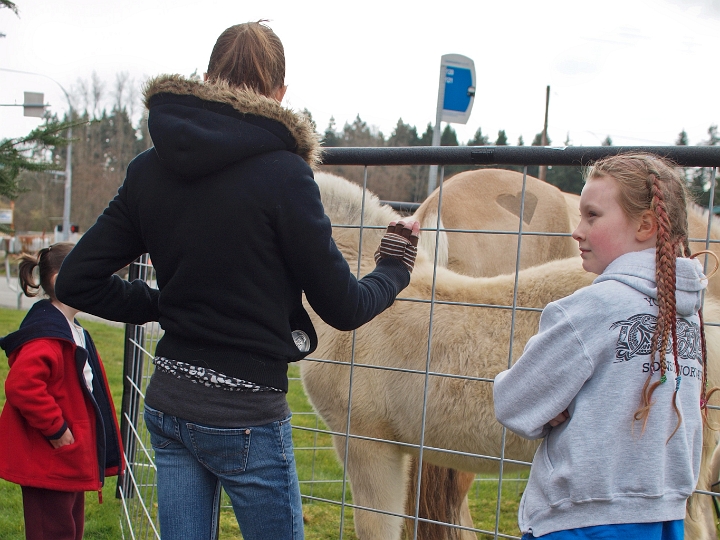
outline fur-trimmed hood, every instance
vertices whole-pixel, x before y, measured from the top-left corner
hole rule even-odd
[[[208,83],[188,79],[178,75],[162,75],[148,80],[143,90],[145,104],[149,111],[148,126],[156,151],[165,164],[185,176],[204,175],[224,167],[231,162],[273,150],[288,150],[298,155],[314,169],[320,164],[321,149],[318,136],[308,118],[285,107],[272,99],[245,88],[233,87],[223,81]]]

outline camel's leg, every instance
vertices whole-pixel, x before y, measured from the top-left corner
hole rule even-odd
[[[474,479],[475,474],[423,463],[420,493],[419,517],[469,527],[474,527],[469,509],[467,495]],[[441,525],[418,521],[417,540],[477,540],[475,533]],[[415,515],[417,487],[417,460],[411,457],[408,486],[408,496],[406,504],[406,514]],[[415,523],[413,519],[406,519],[406,538],[413,538]]]
[[[397,514],[403,514],[406,494],[407,476],[407,455],[403,454],[399,447],[384,443],[360,440],[350,440],[347,469],[354,504]],[[380,513],[355,509],[354,514],[355,531],[359,540],[400,540],[403,518]],[[338,456],[343,459],[345,448],[345,438],[333,437]]]
[[[714,509],[710,501],[710,505],[705,499],[709,500],[709,496],[705,495],[692,495],[691,510],[686,516],[684,523],[685,539],[690,540],[713,540],[717,539],[714,521]]]
[[[460,509],[460,525],[470,528],[474,528],[474,523],[471,514],[470,515],[468,496],[466,495],[463,500],[462,505]],[[464,530],[462,530],[460,540],[477,540],[477,536],[475,532]],[[474,474],[473,477],[474,480]]]

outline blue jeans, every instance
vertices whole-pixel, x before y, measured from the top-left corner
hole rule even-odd
[[[532,540],[536,538],[542,540],[682,540],[684,536],[684,520],[675,520],[662,522],[626,524],[602,525],[559,531],[538,537],[528,533],[524,534],[521,540]]]
[[[157,469],[158,506],[161,537],[165,540],[216,540],[221,486],[229,496],[244,540],[303,540],[304,536],[301,500],[292,444],[290,418],[260,426],[230,429],[200,425],[169,415],[146,406],[144,416],[154,450]]]

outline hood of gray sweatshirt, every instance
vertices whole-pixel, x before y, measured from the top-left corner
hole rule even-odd
[[[611,280],[626,284],[639,292],[657,300],[657,286],[655,282],[655,249],[649,249],[638,252],[632,252],[618,258],[609,264],[604,272],[594,280],[594,284],[600,283]],[[687,316],[697,313],[701,306],[701,291],[705,289],[707,284],[702,265],[698,259],[678,258],[676,266],[676,307],[679,316]]]

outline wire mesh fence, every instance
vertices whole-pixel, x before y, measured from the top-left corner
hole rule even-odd
[[[491,396],[495,371],[458,365],[457,358],[482,365],[485,351],[473,351],[474,328],[447,330],[481,320],[493,320],[493,331],[504,333],[494,354],[507,367],[521,354],[527,328],[536,327],[542,305],[528,305],[523,273],[523,246],[538,238],[569,239],[570,230],[531,230],[523,218],[531,201],[527,187],[527,165],[583,165],[602,156],[629,150],[659,153],[684,167],[710,167],[710,201],[714,200],[715,168],[720,165],[720,147],[581,147],[558,149],[531,147],[420,147],[416,148],[339,148],[326,150],[324,163],[364,166],[364,185],[357,188],[358,220],[346,220],[325,205],[337,236],[344,235],[343,254],[351,253],[349,262],[359,277],[368,272],[375,241],[386,227],[372,220],[373,201],[366,196],[368,176],[376,165],[440,164],[440,181],[436,194],[435,221],[421,233],[433,238],[424,277],[414,274],[413,281],[423,283],[402,293],[391,310],[418,320],[417,331],[400,332],[384,342],[371,324],[347,334],[319,327],[321,346],[311,357],[290,368],[288,398],[293,414],[293,434],[307,538],[356,538],[356,527],[363,538],[446,538],[518,538],[517,513],[535,443],[521,444],[495,423],[491,408],[476,418],[463,414],[480,410],[463,402],[468,395]],[[127,325],[121,426],[129,471],[117,490],[123,504],[122,531],[125,538],[160,538],[156,507],[155,468],[149,436],[142,419],[144,392],[152,372],[153,351],[163,332],[155,322],[142,326]],[[517,202],[515,228],[445,227],[442,221],[444,164],[508,164],[524,166]],[[442,238],[458,238],[462,235],[504,237],[514,263],[504,295],[481,297],[463,294],[444,268]],[[715,249],[720,237],[712,234],[712,214],[703,214],[704,234],[693,236],[694,248]],[[154,284],[156,276],[147,254],[131,265],[129,279],[142,279]],[[219,529],[221,538],[241,538],[230,508],[225,505]],[[413,411],[412,418],[398,419],[385,409],[382,422],[374,422],[369,410],[394,408]],[[462,438],[478,441],[472,430],[484,432],[482,444],[458,443]],[[318,414],[317,409],[335,406],[337,413]],[[720,326],[720,320],[705,319],[708,328]],[[705,526],[714,528],[715,518],[705,515]],[[475,196],[482,199],[485,187],[479,182]],[[400,362],[397,357],[415,355],[412,361]],[[453,355],[459,340],[465,352]],[[709,489],[699,491],[709,501]],[[331,394],[337,397],[335,402],[325,400]]]

